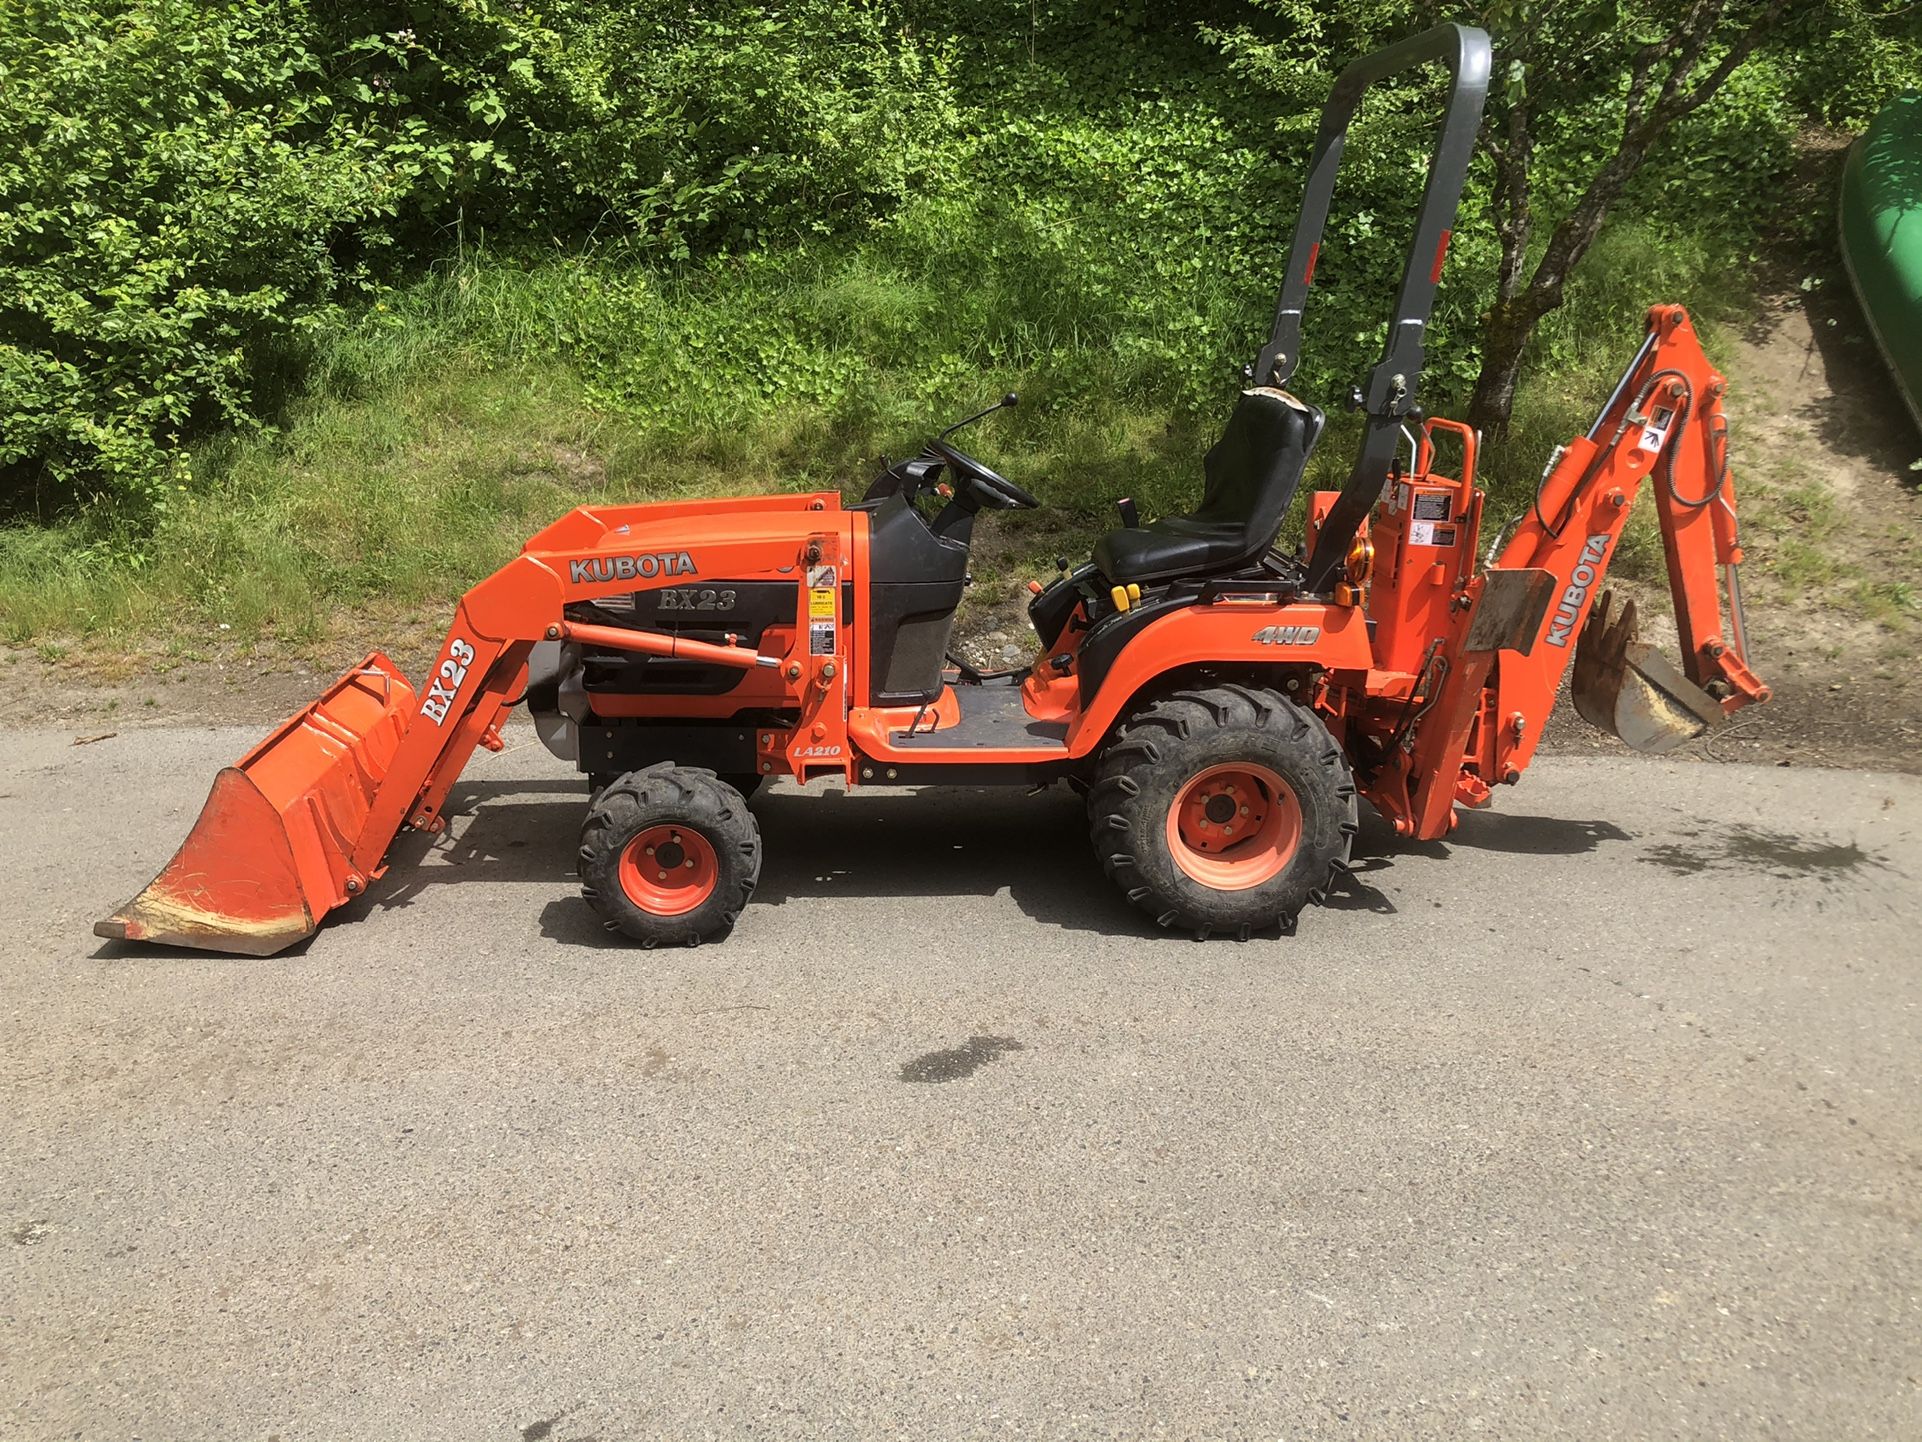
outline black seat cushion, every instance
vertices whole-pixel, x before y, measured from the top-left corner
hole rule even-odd
[[[1204,459],[1204,497],[1196,511],[1110,532],[1095,546],[1094,565],[1111,583],[1147,582],[1211,572],[1229,572],[1250,564],[1274,543],[1324,422],[1323,413],[1279,389],[1264,387],[1244,391],[1219,439]]]

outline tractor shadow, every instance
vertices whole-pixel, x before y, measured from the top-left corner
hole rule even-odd
[[[752,799],[764,840],[764,869],[751,906],[781,906],[791,901],[890,898],[987,898],[1005,892],[1029,919],[1066,930],[1142,938],[1164,935],[1113,888],[1090,851],[1083,801],[1065,786],[1034,794],[1012,787],[804,792],[777,785]],[[407,906],[431,888],[446,884],[534,883],[560,891],[541,907],[541,934],[569,945],[625,947],[576,895],[575,850],[586,799],[581,781],[568,777],[527,781],[483,781],[458,784],[449,800],[450,830],[438,838],[407,834],[395,845],[388,874],[345,913],[352,916]],[[1365,805],[1350,874],[1337,879],[1324,904],[1329,910],[1392,914],[1397,906],[1380,885],[1403,857],[1446,858],[1456,849],[1525,855],[1574,855],[1630,836],[1612,823],[1487,812],[1467,813],[1446,842],[1406,842]]]
[[[1370,878],[1387,878],[1401,858],[1449,859],[1457,849],[1523,856],[1570,856],[1591,853],[1607,842],[1632,841],[1631,834],[1606,821],[1523,815],[1491,811],[1462,811],[1456,829],[1446,840],[1412,841],[1398,836],[1381,816],[1364,805],[1359,833],[1353,846],[1350,874],[1331,889],[1325,907],[1393,915],[1398,908]]]
[[[1005,891],[1028,918],[1058,927],[1117,936],[1144,934],[1142,919],[1105,877],[1089,845],[1085,805],[1068,787],[1058,786],[1036,795],[1018,787],[943,787],[914,792],[837,792],[819,797],[780,791],[756,802],[768,851],[756,900],[776,904],[799,898],[874,897],[990,897]]]
[[[437,837],[405,832],[389,852],[389,871],[359,900],[341,914],[359,916],[379,910],[405,908],[428,889],[442,884],[569,883],[574,879],[574,857],[587,798],[584,781],[572,776],[551,779],[462,782],[453,787],[444,810],[449,829]]]

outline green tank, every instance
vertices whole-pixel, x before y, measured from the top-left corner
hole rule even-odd
[[[1901,95],[1884,106],[1847,155],[1840,195],[1840,248],[1846,270],[1870,328],[1918,427],[1922,427],[1922,93]]]

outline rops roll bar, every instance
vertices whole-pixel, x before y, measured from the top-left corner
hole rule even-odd
[[[1447,23],[1360,58],[1341,71],[1325,105],[1293,234],[1272,333],[1254,365],[1255,384],[1282,385],[1293,375],[1300,358],[1301,322],[1349,126],[1367,89],[1390,74],[1438,60],[1450,67],[1451,87],[1383,354],[1360,397],[1367,418],[1363,441],[1347,482],[1324,522],[1305,577],[1307,590],[1326,591],[1341,567],[1355,533],[1379,494],[1405,415],[1415,408],[1417,383],[1424,360],[1423,340],[1488,91],[1492,44],[1483,29]]]

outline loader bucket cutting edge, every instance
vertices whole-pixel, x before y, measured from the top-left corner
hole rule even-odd
[[[1634,750],[1666,755],[1723,720],[1722,708],[1657,649],[1638,639],[1634,601],[1625,602],[1618,618],[1610,623],[1611,594],[1605,592],[1597,601],[1578,638],[1570,683],[1572,699],[1579,714],[1596,727],[1615,735]]]
[[[327,913],[347,899],[350,853],[413,713],[414,690],[386,657],[377,653],[342,675],[324,694],[233,765],[219,771],[199,818],[171,861],[143,891],[93,928],[102,937],[256,956],[272,955],[310,936]]]

